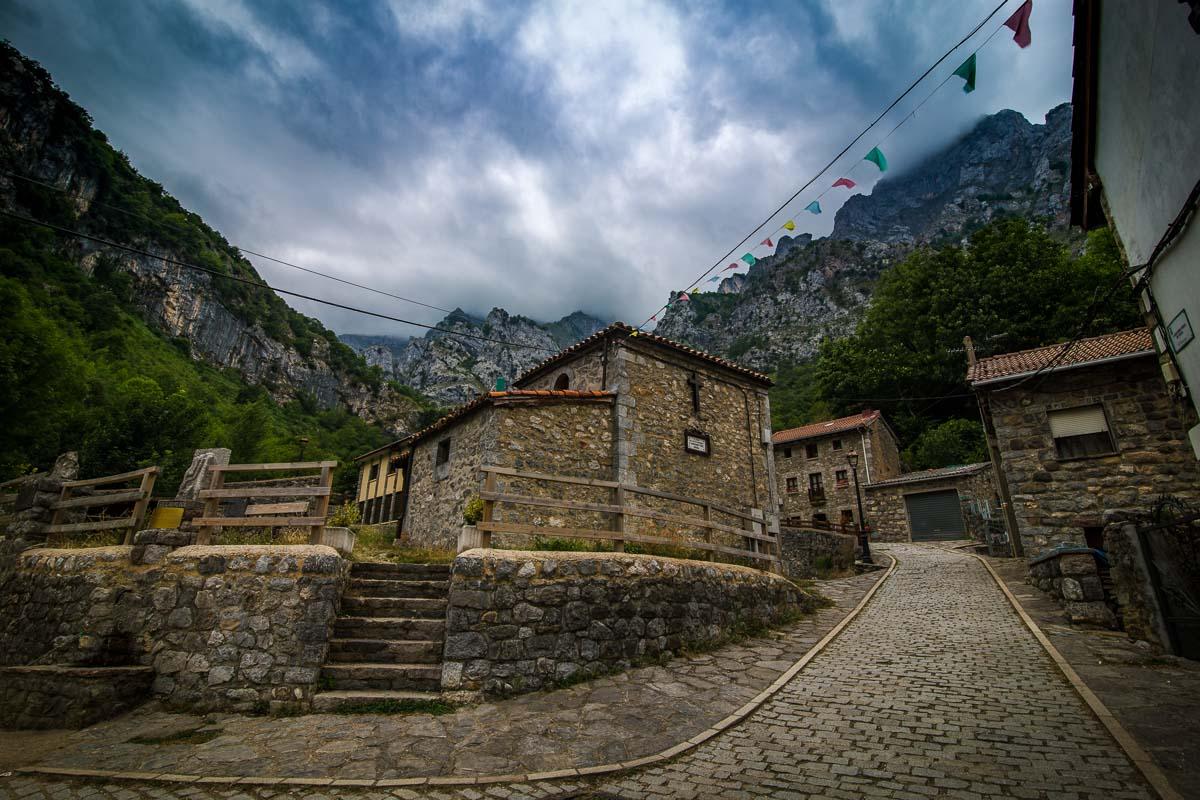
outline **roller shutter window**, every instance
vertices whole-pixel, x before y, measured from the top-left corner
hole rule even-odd
[[[1048,412],[1048,418],[1057,454],[1060,459],[1070,459],[1111,454],[1117,452],[1102,405],[1097,404],[1075,408]]]
[[[912,541],[951,540],[965,538],[960,501],[957,490],[948,490],[905,495],[904,499],[908,512]]]

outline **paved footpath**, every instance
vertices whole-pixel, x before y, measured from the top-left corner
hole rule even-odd
[[[97,797],[124,800],[173,797],[262,798],[285,796],[316,800],[351,795],[365,798],[486,797],[729,798],[764,796],[787,798],[977,798],[1008,797],[1049,800],[1151,798],[1137,771],[1070,688],[979,563],[965,554],[930,546],[897,545],[890,548],[901,564],[863,613],[798,676],[741,723],[665,765],[587,782],[579,779],[531,784],[492,784],[449,791],[430,786],[408,788],[280,787],[75,782],[16,775],[0,781],[0,799]]]

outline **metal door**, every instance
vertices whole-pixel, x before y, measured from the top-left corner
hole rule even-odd
[[[966,538],[959,496],[957,490],[949,490],[905,495],[905,501],[908,513],[912,541],[925,541],[948,540]]]

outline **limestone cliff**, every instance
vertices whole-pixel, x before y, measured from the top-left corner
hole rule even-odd
[[[474,338],[451,336],[439,331],[430,331],[422,338],[400,339],[343,334],[340,338],[363,355],[367,362],[382,369],[385,376],[416,389],[444,405],[461,403],[494,386],[497,377],[510,380],[555,352],[601,329],[607,323],[578,310],[556,322],[540,323],[495,307],[482,319],[475,318],[458,308],[439,323],[440,328],[519,345],[514,347]]]
[[[342,405],[369,421],[379,421],[394,431],[406,430],[419,411],[417,403],[387,385],[381,376],[316,320],[297,313],[272,292],[69,235],[51,235],[36,229],[22,229],[20,236],[45,236],[46,246],[87,274],[98,269],[122,273],[132,279],[128,301],[157,331],[183,345],[194,359],[237,371],[247,383],[264,387],[280,403],[306,394],[324,409]],[[89,115],[55,85],[47,71],[6,44],[0,43],[0,169],[57,187],[61,192],[0,173],[0,208],[178,261],[239,277],[261,280],[251,264],[223,237],[182,206],[158,184],[141,176],[92,124]]]
[[[1012,215],[1044,220],[1049,227],[1066,228],[1068,213],[1071,108],[1066,103],[1049,111],[1044,124],[1032,124],[1016,112],[1007,110],[985,117],[967,134],[901,176],[881,180],[869,195],[852,196],[838,212],[831,237],[815,240],[807,235],[780,238],[776,254],[760,259],[746,274],[721,281],[716,292],[704,292],[667,310],[656,332],[729,357],[753,368],[769,370],[778,364],[812,358],[822,337],[848,334],[870,297],[875,278],[918,246],[958,241],[994,219]]]

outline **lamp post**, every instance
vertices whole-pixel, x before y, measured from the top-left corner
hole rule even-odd
[[[861,493],[857,473],[857,466],[859,458],[857,451],[851,450],[847,455],[847,461],[852,471],[855,489],[858,512],[857,523],[859,542],[862,553],[862,559],[864,563],[872,563],[869,545],[869,536],[863,522],[863,509]]]
[[[298,461],[303,461],[305,448],[309,441],[309,437],[305,436],[301,436],[297,439],[299,446],[299,452]]]

